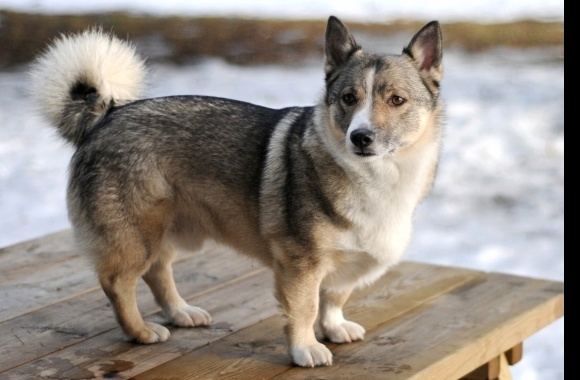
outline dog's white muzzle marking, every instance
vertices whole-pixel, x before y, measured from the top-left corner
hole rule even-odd
[[[375,140],[376,133],[372,124],[373,104],[373,86],[375,75],[375,70],[369,70],[366,77],[366,82],[364,87],[365,95],[361,102],[361,108],[355,112],[348,129],[345,138],[345,143],[349,151],[363,157],[376,155],[376,151],[373,147]]]

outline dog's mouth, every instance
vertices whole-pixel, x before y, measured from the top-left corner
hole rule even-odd
[[[375,153],[367,151],[356,151],[355,154],[360,157],[371,157],[376,155]]]
[[[374,153],[368,152],[355,152],[353,153],[360,157],[371,157],[375,155]]]

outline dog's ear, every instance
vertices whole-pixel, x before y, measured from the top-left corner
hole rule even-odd
[[[412,39],[408,46],[403,49],[403,53],[409,56],[415,63],[421,72],[425,73],[435,81],[439,82],[442,77],[442,34],[439,22],[433,21],[423,27]]]
[[[339,19],[334,16],[330,16],[327,24],[325,48],[326,58],[325,71],[327,75],[338,68],[344,65],[352,55],[361,50],[360,46],[356,42],[354,38],[343,23]]]

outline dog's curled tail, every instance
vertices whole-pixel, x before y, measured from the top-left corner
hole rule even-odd
[[[107,111],[112,106],[126,103],[138,99],[144,87],[146,70],[144,61],[137,55],[134,46],[96,28],[74,35],[61,35],[33,62],[30,72],[32,83],[32,97],[39,107],[41,112],[58,130],[59,134],[69,142],[78,146],[90,130]]]

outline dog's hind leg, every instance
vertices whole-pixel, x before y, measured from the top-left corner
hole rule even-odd
[[[169,330],[163,326],[153,323],[145,323],[138,309],[136,297],[136,285],[140,276],[147,271],[149,264],[147,258],[147,252],[140,239],[128,237],[125,233],[126,240],[122,245],[116,244],[109,246],[106,251],[102,252],[98,255],[97,268],[98,277],[102,287],[113,307],[117,319],[123,330],[128,337],[140,343],[153,343],[166,341],[170,335]]]
[[[333,290],[323,289],[320,295],[320,326],[326,338],[332,342],[337,343],[348,343],[363,339],[365,334],[365,329],[355,322],[349,321],[344,318],[342,309],[351,294],[352,290],[337,291]]]
[[[108,240],[94,246],[97,270],[102,287],[112,304],[117,318],[125,333],[131,338],[142,343],[166,342],[170,334],[166,327],[153,323],[145,323],[138,309],[135,290],[138,279],[142,276],[150,287],[157,301],[175,324],[185,326],[209,323],[209,314],[202,310],[187,305],[177,292],[173,278],[171,264],[174,253],[164,241],[167,228],[172,216],[173,208],[170,201],[162,200],[149,205],[145,211],[120,214],[114,219],[115,223],[105,226],[106,232],[103,236]]]
[[[211,317],[208,312],[198,307],[189,305],[178,293],[175,283],[171,264],[176,252],[170,246],[165,246],[161,248],[157,261],[154,262],[147,273],[142,276],[145,282],[149,285],[157,303],[161,306],[162,310],[174,325],[183,327],[206,326],[211,323]]]

